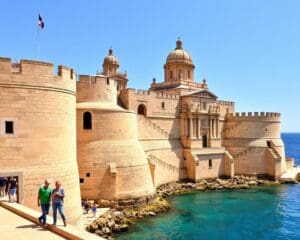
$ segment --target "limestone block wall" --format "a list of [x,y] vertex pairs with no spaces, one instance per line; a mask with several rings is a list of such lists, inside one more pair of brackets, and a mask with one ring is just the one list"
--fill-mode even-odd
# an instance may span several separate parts
[[159,92],[140,90],[130,89],[126,89],[121,91],[119,97],[124,107],[132,111],[137,112],[139,105],[144,105],[146,108],[146,117],[164,117],[173,118],[177,115],[179,115],[180,107],[180,99],[179,95],[172,95],[164,94]]
[[[81,190],[83,198],[116,200],[138,198],[153,195],[155,191],[152,181],[150,170],[146,156],[138,140],[137,127],[137,119],[135,113],[117,109],[78,108],[77,109],[77,151],[79,170],[81,181]],[[89,111],[92,115],[92,129],[83,129],[83,123],[82,116],[85,111]],[[115,166],[115,172],[110,166]]]
[[[0,169],[0,173],[17,176],[19,177],[19,181],[20,202],[30,208],[37,209],[37,193],[39,188],[47,178],[53,181],[51,185],[53,187],[56,180],[61,181],[66,193],[65,202],[65,212],[68,222],[77,219],[81,214],[80,192],[78,170],[76,158],[75,95],[75,74],[72,69],[63,66],[59,66],[58,71],[58,75],[54,75],[54,69],[52,64],[48,63],[25,60],[21,60],[20,63],[12,64],[10,59],[0,58]],[[13,121],[13,134],[6,133],[5,127],[6,121]]]
[[109,78],[101,75],[97,76],[80,75],[80,79],[77,83],[77,102],[109,102],[114,104],[115,106],[117,103],[117,81],[112,78]]
[[281,139],[280,132],[280,113],[264,113],[266,112],[259,113],[255,113],[244,113],[228,114],[226,118],[225,125],[223,129],[223,134],[224,138],[222,143],[235,159],[235,170],[236,174],[262,174],[269,175],[270,172],[274,172],[274,167],[278,168],[277,163],[273,162],[267,161],[266,149],[268,148],[268,142],[272,142],[275,148],[278,152],[281,158],[280,167],[281,174],[286,171],[286,164],[284,150],[284,145]]
[[185,178],[185,171],[183,167],[183,148],[164,148],[166,149],[152,150],[145,152],[148,156],[149,162],[154,165],[154,169],[153,180],[156,187],[166,183],[178,181]]

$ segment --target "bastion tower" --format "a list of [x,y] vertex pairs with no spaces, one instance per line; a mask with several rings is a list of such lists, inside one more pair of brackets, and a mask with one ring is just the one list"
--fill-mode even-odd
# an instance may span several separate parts
[[83,198],[93,199],[97,200],[101,199],[110,201],[112,205],[114,204],[127,205],[140,203],[149,200],[155,192],[147,159],[142,147],[138,141],[137,122],[137,116],[135,112],[124,109],[117,105],[117,95],[119,89],[124,87],[125,81],[120,80],[120,75],[118,71],[119,63],[110,48],[109,55],[104,59],[103,68],[103,72],[93,76],[81,75],[78,83],[77,81],[77,155],[79,168],[81,192]]
[[18,199],[20,203],[37,210],[37,191],[46,178],[52,180],[51,187],[54,187],[54,181],[60,181],[65,189],[65,211],[68,221],[76,220],[81,214],[80,191],[78,177],[78,168],[76,160],[76,142],[75,111],[76,107],[75,88],[76,76],[72,69],[62,66],[58,66],[58,75],[53,75],[54,69],[53,64],[43,62],[24,60],[13,64],[9,58],[0,58],[0,175],[5,176],[14,176],[18,182]]

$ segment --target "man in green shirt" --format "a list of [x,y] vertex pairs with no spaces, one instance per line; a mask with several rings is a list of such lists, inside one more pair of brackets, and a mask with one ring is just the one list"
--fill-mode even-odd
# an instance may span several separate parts
[[42,213],[42,214],[38,219],[39,223],[45,225],[46,225],[46,217],[48,213],[49,215],[50,202],[52,190],[49,186],[49,184],[50,184],[48,180],[46,180],[45,179],[44,186],[40,188],[38,192],[38,196],[37,200],[38,202],[38,206],[41,207]]

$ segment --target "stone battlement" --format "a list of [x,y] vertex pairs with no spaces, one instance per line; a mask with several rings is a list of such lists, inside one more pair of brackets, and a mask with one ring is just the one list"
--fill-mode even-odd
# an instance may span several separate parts
[[149,90],[135,89],[131,88],[127,90],[128,92],[133,94],[136,95],[147,95],[161,98],[170,99],[179,99],[180,97],[179,95],[173,94],[165,94],[161,92],[156,92]]
[[220,105],[233,106],[234,106],[235,103],[231,101],[227,101],[219,100],[216,102]]
[[237,112],[235,113],[230,113],[226,115],[227,120],[256,120],[254,119],[261,120],[280,120],[281,114],[276,112],[241,112]]
[[[76,78],[76,74],[74,70],[65,66],[61,65],[57,66],[57,76],[54,72],[54,65],[51,63],[23,59],[18,62],[12,62],[10,58],[6,58],[0,57],[0,81],[8,84],[19,83],[31,85],[39,85],[37,86],[45,85],[49,87],[57,87],[70,88],[74,89]],[[69,81],[73,79],[75,81]]]

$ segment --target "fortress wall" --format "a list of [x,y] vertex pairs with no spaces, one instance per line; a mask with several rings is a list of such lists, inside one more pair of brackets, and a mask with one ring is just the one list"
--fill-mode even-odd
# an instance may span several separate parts
[[148,119],[152,122],[158,126],[166,132],[171,135],[170,138],[173,139],[179,139],[180,137],[180,119],[178,118],[146,118]]
[[[267,175],[271,173],[274,166],[272,165],[268,165],[269,162],[267,157],[266,148],[253,148],[248,152],[246,153],[234,158],[235,174],[240,175],[240,174],[251,175],[256,175],[258,174],[263,175]],[[245,148],[228,148],[229,151],[234,155],[239,152],[245,151]]]
[[21,85],[27,88],[52,88],[53,90],[73,93],[75,90],[76,73],[73,70],[64,66],[60,65],[57,70],[57,75],[54,74],[54,67],[52,63],[41,62],[29,60],[22,60],[18,63],[12,63],[10,58],[0,58],[0,82],[9,86],[14,85]]
[[[67,78],[68,70],[64,68],[64,74],[57,76],[53,76],[53,65],[25,60],[21,61],[20,66],[18,66],[19,72],[13,72],[9,58],[5,61],[0,59],[0,165],[0,172],[9,175],[19,176],[20,203],[37,210],[37,193],[39,188],[43,183],[45,179],[49,178],[52,182],[51,187],[54,187],[54,181],[60,180],[66,192],[65,203],[65,211],[68,222],[77,219],[81,214],[80,192],[78,170],[76,159],[75,96],[75,78]],[[5,121],[13,121],[14,129],[13,134],[9,134],[5,132]]]
[[[90,130],[83,130],[81,121],[84,109],[77,109],[77,146],[77,153],[80,177],[85,181],[81,184],[82,198],[97,199],[101,198],[111,200],[143,197],[154,194],[154,189],[147,159],[142,147],[138,140],[137,133],[137,123],[136,114],[125,111],[108,111],[100,109],[91,110],[93,122],[93,128]],[[116,173],[112,170],[115,170],[110,166],[115,166]],[[91,173],[88,178],[87,173]]]
[[146,106],[147,112],[147,117],[173,117],[179,114],[179,103],[180,99],[179,95],[170,95],[156,92],[152,91],[140,90],[130,89],[126,89],[121,91],[120,97],[121,101],[125,107],[125,108],[135,112],[137,112],[139,104],[142,104]]
[[233,156],[244,151],[245,153],[235,158],[235,170],[236,174],[267,174],[274,173],[276,168],[278,168],[276,161],[271,159],[268,156],[266,152],[268,147],[268,142],[272,142],[275,148],[281,157],[280,169],[283,174],[286,170],[286,166],[284,149],[284,145],[280,135],[280,113],[267,113],[263,112],[257,113],[242,113],[228,114],[226,118],[223,144],[230,152]]
[[224,116],[229,113],[234,113],[235,111],[235,103],[230,101],[227,101],[219,100],[218,99],[217,104],[220,108],[220,116]]
[[77,102],[110,102],[116,104],[117,102],[117,80],[116,82],[113,78],[109,78],[102,76],[93,76],[81,75],[76,87],[77,87]]
[[254,138],[252,139],[259,138],[280,138],[280,113],[267,113],[263,112],[261,113],[244,113],[228,114],[226,118],[225,134],[225,138]]

